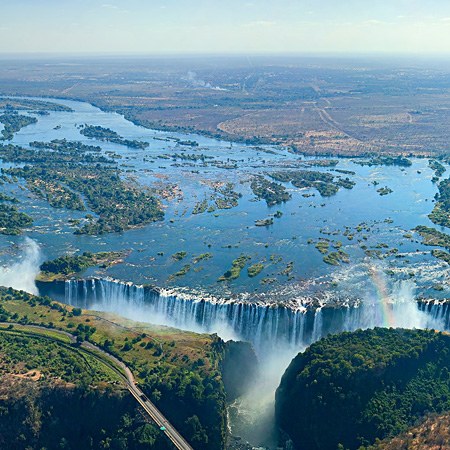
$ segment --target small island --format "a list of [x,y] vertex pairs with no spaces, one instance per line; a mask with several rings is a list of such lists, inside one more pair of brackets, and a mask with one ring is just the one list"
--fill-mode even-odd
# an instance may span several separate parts
[[246,255],[242,255],[232,261],[232,267],[223,274],[218,280],[220,282],[225,281],[229,281],[237,279],[240,275],[242,270],[250,259],[252,259],[248,256]]
[[16,206],[10,205],[0,204],[0,234],[9,235],[17,235],[21,233],[22,229],[29,227],[33,224],[33,219],[28,215],[24,213],[19,211]]
[[87,137],[110,142],[126,146],[132,148],[144,149],[150,145],[146,142],[134,140],[129,140],[125,139],[113,130],[99,126],[85,125],[80,131],[81,134]]
[[268,206],[272,206],[283,203],[287,201],[291,198],[291,195],[287,192],[285,187],[278,183],[272,182],[268,180],[262,176],[255,176],[251,183],[251,188],[253,192],[258,199],[264,199]]
[[20,115],[16,112],[10,112],[0,115],[0,122],[4,124],[4,128],[1,132],[3,136],[1,139],[4,140],[10,140],[14,137],[14,133],[18,132],[23,128],[31,124],[37,123],[37,119],[34,117]]
[[81,255],[66,255],[53,260],[44,262],[40,267],[41,271],[36,280],[47,282],[58,280],[63,280],[77,275],[89,268],[99,266],[104,268],[123,262],[123,258],[126,256],[126,252],[99,252],[97,253],[85,252]]

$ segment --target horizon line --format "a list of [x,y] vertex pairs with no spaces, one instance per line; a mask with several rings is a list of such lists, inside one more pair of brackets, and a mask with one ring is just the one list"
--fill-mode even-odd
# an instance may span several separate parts
[[350,58],[355,57],[410,57],[431,58],[442,57],[449,58],[450,52],[436,52],[382,51],[358,52],[336,51],[316,51],[312,52],[304,51],[273,51],[269,52],[261,51],[242,51],[228,52],[179,52],[175,51],[159,52],[147,52],[135,51],[125,52],[103,51],[76,51],[62,52],[58,51],[20,52],[0,52],[0,58],[21,58],[40,57],[44,56],[49,57],[164,57],[168,58],[210,57],[244,57],[253,56],[262,57],[267,56],[272,57],[276,56],[287,57],[316,57],[320,58],[327,57]]

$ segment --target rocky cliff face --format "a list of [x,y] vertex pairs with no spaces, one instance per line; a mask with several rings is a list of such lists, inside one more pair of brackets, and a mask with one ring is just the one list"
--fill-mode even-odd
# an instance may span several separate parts
[[247,392],[256,378],[258,373],[258,361],[255,353],[250,343],[235,341],[229,341],[225,343],[224,356],[222,363],[222,377],[226,392],[228,401],[231,401]]

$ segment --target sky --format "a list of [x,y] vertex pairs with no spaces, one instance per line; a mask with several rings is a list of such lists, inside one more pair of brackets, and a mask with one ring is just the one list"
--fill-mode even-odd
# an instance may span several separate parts
[[144,54],[243,53],[426,53],[450,54],[450,0],[146,0],[0,0],[0,53],[140,53]]

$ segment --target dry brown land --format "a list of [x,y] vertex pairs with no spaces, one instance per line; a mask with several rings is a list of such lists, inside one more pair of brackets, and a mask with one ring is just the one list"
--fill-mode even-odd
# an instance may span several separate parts
[[448,450],[450,447],[450,414],[443,414],[445,415],[431,417],[421,424],[412,428],[400,436],[390,439],[385,440],[369,448],[368,450]]
[[91,102],[105,110],[117,111],[138,124],[164,130],[194,132],[233,141],[281,144],[302,153],[353,156],[372,152],[383,153],[426,155],[449,152],[450,112],[450,71],[440,66],[398,62],[398,67],[382,62],[334,62],[323,59],[281,58],[213,57],[209,58],[166,58],[108,59],[64,61],[26,61],[0,60],[0,94],[33,95],[79,99]]

